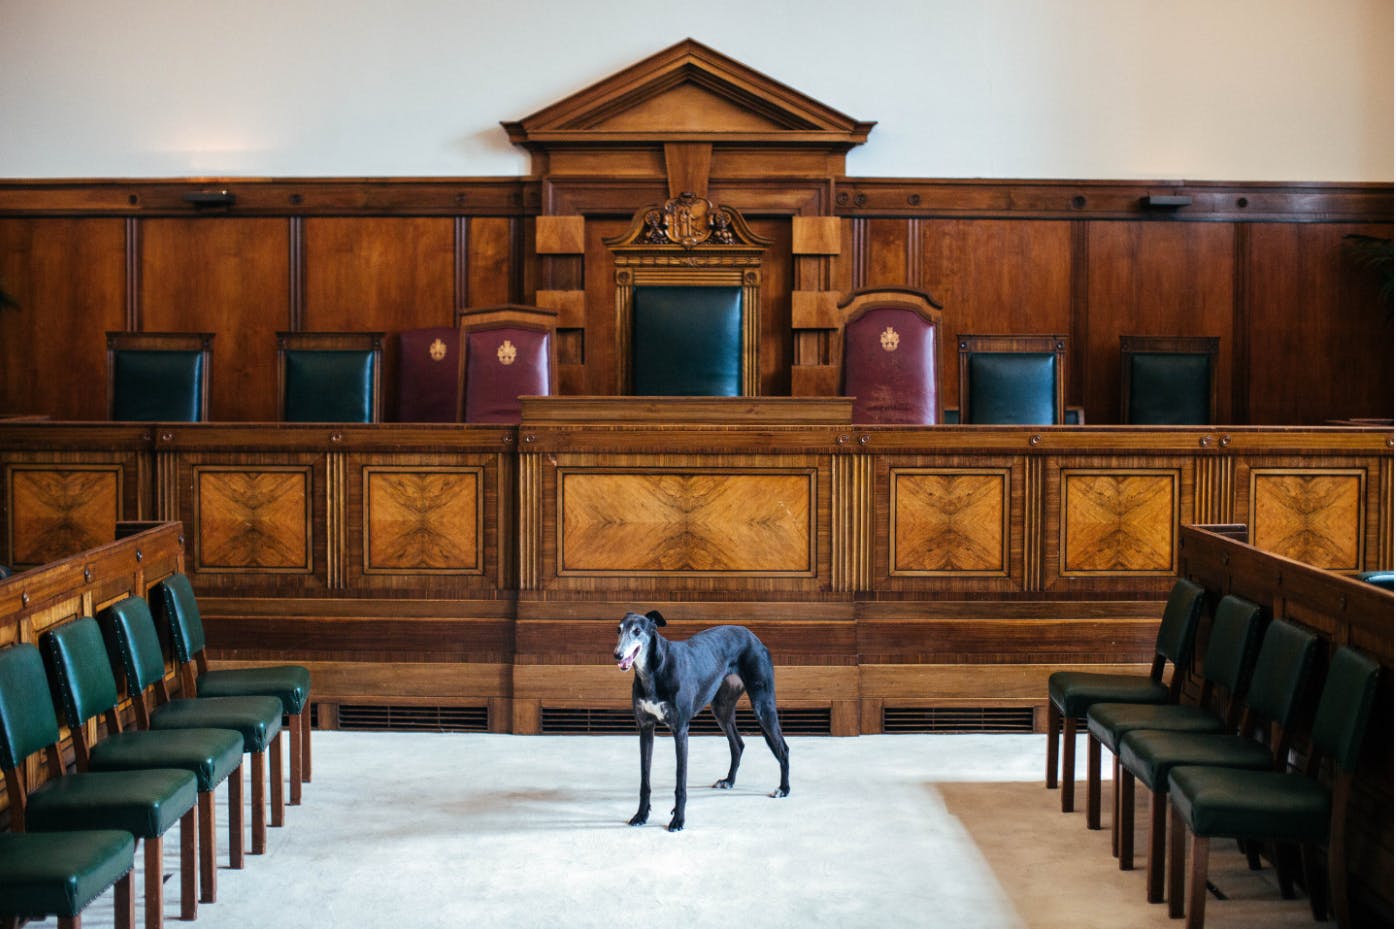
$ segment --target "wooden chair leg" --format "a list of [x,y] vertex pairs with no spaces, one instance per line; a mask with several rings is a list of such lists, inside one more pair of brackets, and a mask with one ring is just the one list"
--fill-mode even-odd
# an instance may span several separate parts
[[211,790],[199,794],[198,801],[199,825],[200,902],[207,903],[216,902],[217,853],[216,848],[216,812],[215,793]]
[[1055,789],[1058,785],[1058,760],[1060,732],[1062,718],[1060,712],[1050,698],[1047,707],[1047,724],[1046,769],[1045,784],[1048,789]]
[[1150,797],[1150,832],[1146,867],[1147,889],[1147,898],[1150,903],[1158,903],[1164,901],[1164,862],[1167,816],[1168,795],[1166,789],[1152,791]]
[[1291,900],[1296,898],[1295,877],[1297,870],[1296,850],[1292,844],[1276,842],[1274,846],[1274,857],[1277,880],[1280,890],[1282,899]]
[[1119,869],[1124,871],[1133,870],[1135,827],[1135,777],[1129,770],[1122,767],[1119,770],[1119,779],[1117,784],[1119,829]]
[[289,804],[294,806],[301,804],[302,789],[304,742],[301,727],[307,724],[305,712],[289,715],[289,762],[290,766],[289,781]]
[[1347,929],[1352,925],[1348,889],[1346,854],[1347,809],[1351,791],[1351,777],[1345,772],[1339,772],[1334,781],[1331,805],[1328,852],[1328,891],[1334,917],[1340,929]]
[[228,806],[229,857],[230,868],[239,870],[244,867],[245,829],[243,777],[243,766],[241,763],[227,778]]
[[1184,914],[1184,877],[1187,831],[1183,818],[1179,810],[1170,804],[1168,844],[1167,873],[1166,877],[1168,913],[1170,918],[1181,918]]
[[302,781],[308,784],[311,780],[312,759],[311,742],[312,723],[311,716],[311,705],[308,699],[303,711],[304,717],[303,725],[301,729],[302,739]]
[[1191,851],[1192,859],[1189,880],[1186,916],[1186,929],[1203,929],[1206,903],[1209,844],[1208,838],[1194,835],[1191,842]]
[[180,878],[181,920],[191,921],[197,918],[197,886],[198,882],[197,851],[197,808],[192,808],[181,817],[180,826]]
[[1074,807],[1075,754],[1076,744],[1076,721],[1074,717],[1063,714],[1062,741],[1061,804],[1062,812],[1072,812]]
[[120,878],[114,886],[114,907],[115,911],[114,924],[115,929],[134,929],[135,915],[133,884],[134,868]]
[[81,914],[71,916],[57,918],[57,929],[81,929]]
[[1087,829],[1099,830],[1101,826],[1101,743],[1092,735],[1088,735],[1087,784]]
[[251,793],[252,831],[251,854],[258,855],[265,853],[267,836],[266,751],[252,753],[251,758],[252,765],[251,778],[252,786]]
[[1118,858],[1120,854],[1121,795],[1121,767],[1118,754],[1113,755],[1112,825],[1112,856]]
[[1327,882],[1323,860],[1318,848],[1311,844],[1305,844],[1302,848],[1302,854],[1306,888],[1308,891],[1312,915],[1317,922],[1327,918],[1328,906]]
[[163,885],[163,837],[144,838],[144,883],[145,925],[146,929],[162,929],[164,918]]
[[20,929],[21,919],[19,916],[7,915],[0,918],[0,929]]
[[271,742],[269,754],[270,763],[271,823],[272,827],[283,827],[285,820],[285,793],[283,777],[285,771],[281,733],[279,731]]

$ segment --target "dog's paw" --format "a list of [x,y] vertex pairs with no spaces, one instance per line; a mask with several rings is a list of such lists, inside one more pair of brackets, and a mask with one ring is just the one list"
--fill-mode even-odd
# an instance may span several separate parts
[[670,822],[667,828],[669,832],[678,832],[684,829],[685,822],[683,816],[675,816]]
[[636,813],[629,821],[629,826],[640,826],[645,824],[648,819],[648,811],[642,811]]
[[788,787],[781,787],[773,791],[768,795],[772,798],[782,798],[788,796],[790,791]]
[[734,787],[734,780],[722,779],[713,784],[711,788],[718,789],[729,790]]

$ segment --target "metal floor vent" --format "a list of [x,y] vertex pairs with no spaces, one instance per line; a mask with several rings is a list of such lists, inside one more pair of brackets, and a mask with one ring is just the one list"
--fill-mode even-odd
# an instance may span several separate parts
[[[632,711],[627,709],[584,708],[580,709],[542,707],[541,732],[545,734],[579,734],[590,735],[635,734],[636,727]],[[826,708],[802,709],[779,709],[782,731],[786,735],[829,735],[831,730],[830,710]],[[721,730],[712,714],[706,710],[690,723],[690,735],[721,735]],[[736,715],[737,728],[744,737],[760,735],[760,729],[750,708],[738,708]],[[662,734],[669,734],[667,728],[660,724],[656,731]]]
[[885,707],[883,714],[883,732],[888,733],[981,733],[986,732],[1029,733],[1033,732],[1033,708],[1026,707]]
[[339,706],[338,723],[341,730],[383,731],[470,732],[488,732],[488,707],[468,707],[351,705],[343,704]]

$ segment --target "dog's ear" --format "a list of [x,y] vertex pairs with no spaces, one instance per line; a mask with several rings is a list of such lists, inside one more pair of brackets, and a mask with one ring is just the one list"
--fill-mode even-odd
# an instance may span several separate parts
[[665,626],[666,622],[661,613],[657,610],[651,610],[644,615],[654,622],[656,626]]

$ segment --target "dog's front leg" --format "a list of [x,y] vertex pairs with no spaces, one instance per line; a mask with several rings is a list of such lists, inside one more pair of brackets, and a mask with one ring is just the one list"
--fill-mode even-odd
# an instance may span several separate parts
[[647,822],[651,806],[650,772],[654,739],[654,722],[640,725],[640,748],[641,778],[638,810],[628,823],[632,826],[639,826]]
[[673,734],[676,754],[676,775],[675,804],[671,821],[667,827],[670,832],[680,831],[684,828],[687,793],[686,787],[688,758],[688,728],[685,724],[682,728],[674,730]]

